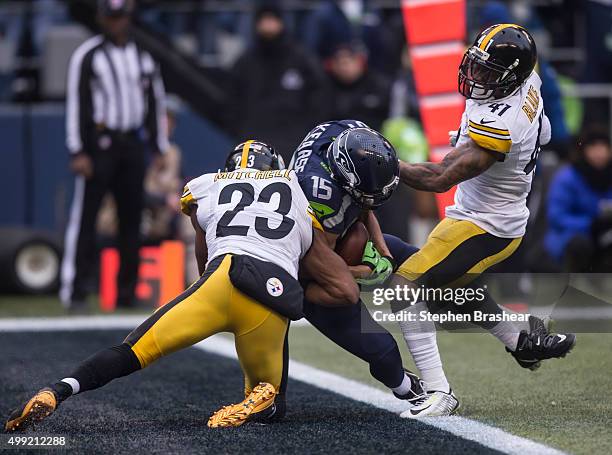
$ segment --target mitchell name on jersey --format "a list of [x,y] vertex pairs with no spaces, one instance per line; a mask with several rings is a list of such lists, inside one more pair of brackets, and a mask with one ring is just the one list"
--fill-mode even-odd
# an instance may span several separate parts
[[471,139],[481,147],[499,153],[500,160],[483,173],[458,185],[454,205],[447,207],[446,214],[449,218],[471,221],[486,231],[496,236],[506,238],[518,238],[525,234],[529,212],[526,202],[531,186],[533,174],[540,147],[550,141],[551,133],[550,123],[545,114],[540,92],[541,80],[535,71],[513,95],[502,99],[484,102],[468,99],[462,118],[457,146],[461,145]]
[[206,234],[206,241],[208,249],[208,262],[222,254],[244,254],[278,265],[297,279],[299,261],[308,250],[312,242],[313,221],[308,202],[301,189],[294,171],[286,170],[259,171],[251,169],[239,169],[235,171],[205,174],[187,183],[181,198],[181,209],[186,214],[190,214],[193,206],[197,204],[197,220]]

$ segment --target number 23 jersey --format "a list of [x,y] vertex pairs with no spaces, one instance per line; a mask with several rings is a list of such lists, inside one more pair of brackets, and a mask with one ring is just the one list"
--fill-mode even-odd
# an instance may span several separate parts
[[494,151],[499,155],[500,160],[478,176],[460,183],[457,188],[454,205],[447,207],[445,215],[451,218],[471,221],[486,231],[496,236],[506,238],[517,238],[524,235],[529,214],[526,202],[531,186],[533,174],[540,146],[550,142],[551,132],[550,122],[544,113],[544,108],[540,93],[541,81],[537,73],[533,72],[518,91],[506,98],[487,102],[467,100],[461,123],[457,147],[471,140],[483,148]]
[[188,182],[181,198],[181,208],[184,213],[189,214],[192,206],[197,204],[197,220],[206,234],[209,261],[223,254],[243,254],[276,264],[297,278],[299,260],[307,252],[312,242],[312,220],[308,203],[299,185],[295,172],[287,170],[263,171],[240,169],[236,171],[206,174]]

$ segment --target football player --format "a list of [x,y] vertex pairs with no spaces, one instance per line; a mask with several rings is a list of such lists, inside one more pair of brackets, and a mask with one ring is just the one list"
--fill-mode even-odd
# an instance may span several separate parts
[[162,356],[192,345],[218,332],[234,333],[237,353],[245,376],[245,401],[224,407],[211,416],[208,422],[209,427],[236,427],[250,420],[267,421],[281,417],[284,412],[284,402],[276,403],[276,396],[283,389],[282,378],[287,366],[283,356],[288,320],[302,318],[303,291],[297,279],[299,264],[311,280],[310,294],[324,305],[355,304],[359,298],[359,290],[343,260],[328,248],[316,220],[311,217],[307,199],[303,195],[294,171],[284,169],[281,159],[269,145],[255,141],[247,141],[237,147],[239,163],[230,162],[231,171],[205,174],[187,183],[181,201],[182,211],[190,217],[196,233],[196,256],[201,278],[180,295],[159,309],[136,329],[119,345],[100,351],[84,361],[64,379],[49,385],[12,413],[5,425],[7,431],[23,429],[53,413],[61,402],[73,395],[101,387],[110,381],[146,367]]
[[[330,249],[334,248],[339,238],[358,220],[364,221],[372,240],[367,244],[363,259],[363,265],[349,268],[360,284],[375,285],[384,283],[393,271],[395,263],[401,263],[418,250],[391,235],[383,235],[373,210],[385,203],[398,185],[398,159],[392,146],[382,135],[356,120],[340,120],[320,124],[307,135],[294,153],[290,167],[294,169],[310,205],[323,228]],[[306,298],[304,308],[305,317],[323,334],[340,346],[368,363],[372,376],[390,388],[397,397],[413,402],[421,397],[423,389],[451,391],[444,373],[434,333],[416,333],[409,348],[424,382],[414,374],[403,369],[400,353],[394,338],[381,326],[375,322],[361,301],[356,307],[331,308],[318,305],[316,299]],[[455,408],[428,415],[447,415],[455,411]]]
[[[440,163],[400,164],[401,181],[417,190],[443,192],[458,184],[454,204],[446,209],[446,216],[431,233],[423,248],[402,263],[393,279],[394,284],[430,285],[441,286],[461,281],[466,282],[509,257],[518,247],[525,232],[529,214],[526,202],[541,145],[549,142],[551,135],[550,123],[545,114],[540,90],[541,80],[534,70],[537,57],[536,45],[531,35],[522,27],[512,24],[497,24],[482,31],[465,54],[459,69],[459,91],[467,100],[459,132],[451,132],[453,149]],[[531,319],[529,332],[518,327],[513,322],[486,322],[481,325],[501,341],[522,367],[534,369],[545,359],[564,357],[575,344],[575,334],[549,334],[538,319]],[[452,406],[452,396],[442,393],[432,393],[407,412],[409,417]],[[466,311],[481,310],[490,314],[498,314],[503,311],[488,295],[481,305],[464,305]],[[409,334],[413,329],[410,322],[401,322],[402,331]]]

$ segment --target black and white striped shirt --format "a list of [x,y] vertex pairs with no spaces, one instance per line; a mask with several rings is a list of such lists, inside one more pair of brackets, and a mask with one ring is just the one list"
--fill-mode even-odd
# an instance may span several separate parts
[[68,70],[66,119],[67,139],[67,146],[70,152],[74,154],[92,147],[95,132],[101,128],[113,131],[125,132],[144,128],[154,151],[166,152],[168,145],[165,111],[165,92],[158,67],[149,53],[141,49],[132,41],[123,47],[117,46],[99,34],[87,40],[77,48],[71,57]]

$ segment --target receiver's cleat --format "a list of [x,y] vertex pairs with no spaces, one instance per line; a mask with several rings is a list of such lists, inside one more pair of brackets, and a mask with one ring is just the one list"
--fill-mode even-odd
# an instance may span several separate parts
[[426,417],[432,417],[449,416],[456,412],[460,405],[459,401],[451,390],[449,393],[438,391],[434,391],[428,392],[419,399],[415,404],[415,405],[400,414],[400,417],[405,418],[411,418],[416,419]]
[[407,400],[409,403],[414,404],[422,397],[425,392],[423,386],[423,381],[415,374],[405,368],[404,369],[405,373],[411,381],[411,387],[409,391],[405,394],[401,395],[394,392],[393,393],[396,398],[403,400]]
[[57,407],[57,399],[53,391],[47,387],[37,392],[24,406],[13,411],[10,416],[5,425],[5,431],[9,432],[11,431],[24,430],[30,427],[35,423],[41,421],[54,412]]
[[275,410],[274,403],[276,392],[273,386],[268,383],[259,383],[245,399],[240,403],[223,407],[212,415],[208,421],[208,427],[214,428],[225,427],[237,427],[250,420],[263,421],[267,418],[272,416]]

